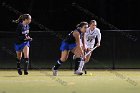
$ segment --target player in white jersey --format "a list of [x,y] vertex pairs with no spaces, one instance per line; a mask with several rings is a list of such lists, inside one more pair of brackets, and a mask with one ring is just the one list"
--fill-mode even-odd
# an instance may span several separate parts
[[[89,28],[87,28],[85,35],[85,44],[87,48],[87,53],[89,51],[94,47],[95,43],[95,38],[97,38],[97,42],[96,46],[99,47],[100,45],[101,40],[101,36],[100,29],[97,28],[97,22],[95,20],[91,20],[89,24]],[[85,63],[89,62],[92,52],[87,56],[86,55]]]

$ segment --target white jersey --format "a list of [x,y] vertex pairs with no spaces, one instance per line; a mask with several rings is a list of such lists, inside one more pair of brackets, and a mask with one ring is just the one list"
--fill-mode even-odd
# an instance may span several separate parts
[[101,36],[100,29],[96,28],[92,31],[91,32],[90,28],[91,27],[87,28],[85,35],[85,44],[87,48],[93,48],[95,43],[95,38],[97,37],[99,43],[101,40]]

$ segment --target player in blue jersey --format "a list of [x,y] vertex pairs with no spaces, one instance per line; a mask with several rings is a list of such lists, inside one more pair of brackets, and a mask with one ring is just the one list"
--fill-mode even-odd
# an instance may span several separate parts
[[21,75],[22,75],[22,71],[20,65],[21,60],[22,56],[22,52],[24,55],[24,75],[28,75],[28,71],[29,57],[29,53],[30,41],[32,41],[32,39],[29,35],[29,25],[31,22],[31,16],[28,14],[24,14],[20,16],[17,20],[13,20],[13,22],[18,23],[18,25],[16,31],[16,36],[15,45],[15,49],[17,56],[16,60],[17,62],[17,66],[18,74]]
[[57,74],[58,70],[62,63],[64,63],[67,59],[69,55],[70,50],[72,53],[76,55],[75,66],[75,74],[80,75],[84,74],[82,72],[78,70],[79,65],[82,60],[83,56],[84,58],[84,53],[80,43],[82,43],[79,41],[82,41],[83,45],[83,48],[85,48],[84,39],[84,33],[85,33],[88,26],[88,23],[86,22],[81,22],[81,23],[77,25],[77,29],[76,29],[67,35],[67,37],[63,40],[60,48],[61,52],[61,58],[57,61],[56,65],[52,68],[53,74],[55,76],[59,75],[58,74],[58,72]]

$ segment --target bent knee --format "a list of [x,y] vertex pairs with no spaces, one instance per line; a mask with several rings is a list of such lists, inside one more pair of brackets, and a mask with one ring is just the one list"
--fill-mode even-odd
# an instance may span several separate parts
[[85,59],[85,63],[89,62],[89,59]]
[[67,57],[64,57],[59,59],[63,62],[65,62],[67,59]]

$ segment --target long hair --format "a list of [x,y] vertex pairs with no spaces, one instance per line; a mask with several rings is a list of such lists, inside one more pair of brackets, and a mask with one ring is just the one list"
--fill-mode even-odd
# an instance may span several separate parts
[[85,25],[89,25],[88,24],[87,22],[82,22],[76,26],[77,29],[81,28]]
[[12,22],[15,23],[19,23],[25,20],[25,19],[29,19],[30,15],[28,14],[23,14],[22,16],[21,14],[17,20],[13,20]]

